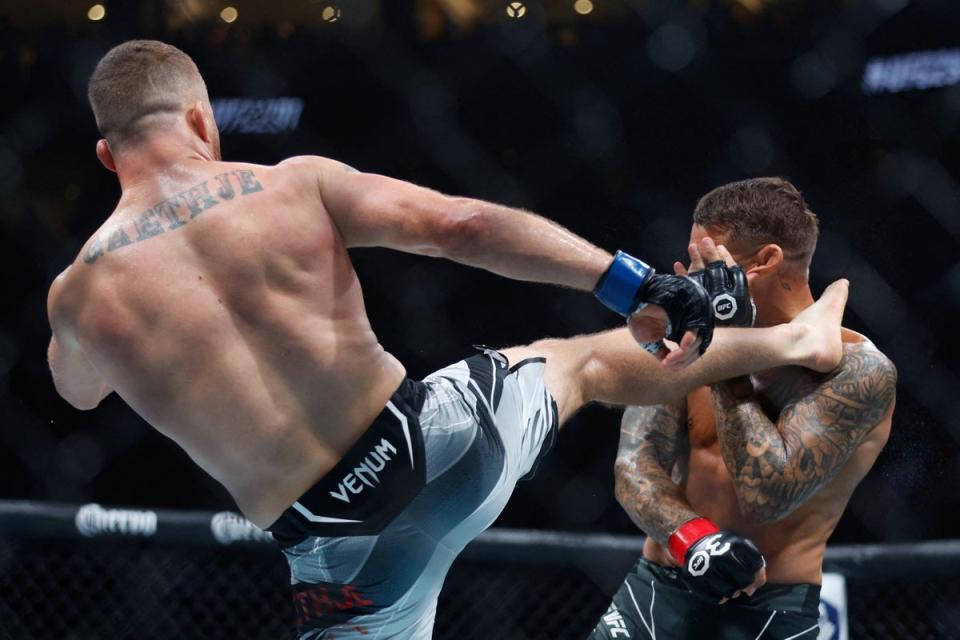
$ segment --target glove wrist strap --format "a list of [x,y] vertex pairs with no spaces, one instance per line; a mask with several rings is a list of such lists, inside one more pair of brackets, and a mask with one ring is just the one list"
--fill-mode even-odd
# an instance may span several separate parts
[[619,250],[613,260],[596,285],[593,292],[596,297],[606,306],[617,313],[625,317],[636,311],[643,306],[638,298],[641,291],[654,272],[653,268],[642,261]]
[[689,521],[679,527],[670,537],[668,541],[669,551],[678,564],[683,566],[687,552],[691,546],[704,537],[715,533],[720,530],[714,523],[707,519],[701,517]]

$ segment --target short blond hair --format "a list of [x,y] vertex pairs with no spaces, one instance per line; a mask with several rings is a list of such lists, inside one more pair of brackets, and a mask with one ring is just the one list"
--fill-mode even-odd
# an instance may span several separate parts
[[89,81],[88,96],[100,132],[113,148],[139,140],[145,133],[158,127],[169,125],[191,100],[206,98],[206,88],[199,71],[192,59],[177,47],[155,40],[131,40],[114,47],[98,63]]

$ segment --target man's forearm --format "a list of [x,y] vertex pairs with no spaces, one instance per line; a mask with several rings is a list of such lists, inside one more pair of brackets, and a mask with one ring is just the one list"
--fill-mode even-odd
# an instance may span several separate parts
[[758,402],[751,397],[738,397],[731,383],[719,383],[712,386],[712,397],[718,437],[724,462],[731,476],[741,509],[745,515],[757,522],[769,522],[783,516],[803,499],[802,484],[791,481],[788,475],[788,439],[795,436],[788,429],[782,434],[774,422],[767,417]]
[[476,200],[464,204],[467,222],[461,226],[467,231],[453,240],[449,248],[449,258],[467,265],[478,267],[509,278],[558,285],[585,291],[592,290],[611,262],[612,255],[561,226],[538,215],[512,208]]
[[652,538],[662,545],[667,546],[670,537],[681,525],[700,516],[691,507],[683,491],[662,468],[645,465],[632,464],[624,460],[618,460],[616,464],[616,498],[634,524]]
[[633,522],[648,535],[663,545],[667,545],[670,537],[681,525],[697,517],[680,487],[671,477],[671,472],[678,460],[689,457],[689,443],[686,433],[685,409],[678,404],[649,407],[630,407],[625,410],[622,422],[619,449],[615,465],[616,495],[618,501]]

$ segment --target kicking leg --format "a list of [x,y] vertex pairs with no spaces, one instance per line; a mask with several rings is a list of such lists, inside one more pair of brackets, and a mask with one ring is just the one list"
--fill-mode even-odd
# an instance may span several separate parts
[[816,303],[802,312],[789,324],[757,329],[718,329],[713,344],[706,354],[692,365],[682,370],[672,370],[665,367],[652,355],[639,348],[626,328],[567,339],[546,339],[527,346],[501,350],[512,365],[529,357],[546,357],[545,381],[558,406],[560,425],[583,405],[592,401],[621,405],[648,405],[674,402],[699,386],[779,366],[797,365],[823,372],[834,369],[842,354],[840,325],[848,291],[848,282],[841,280],[830,285]]

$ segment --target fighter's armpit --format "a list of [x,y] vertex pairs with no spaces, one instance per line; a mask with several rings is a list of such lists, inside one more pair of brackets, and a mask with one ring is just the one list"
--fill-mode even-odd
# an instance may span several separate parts
[[804,394],[784,407],[776,424],[772,424],[755,400],[739,400],[722,384],[714,388],[714,405],[724,459],[734,480],[742,512],[756,522],[768,522],[782,518],[798,507],[821,487],[832,479],[870,432],[887,418],[895,402],[897,373],[892,362],[870,344],[845,345],[843,359],[838,368]]

